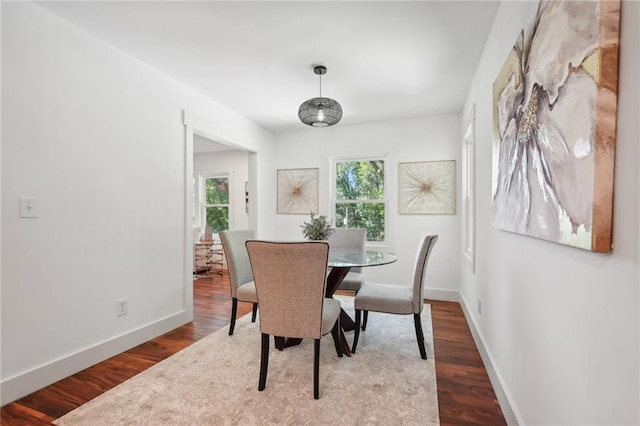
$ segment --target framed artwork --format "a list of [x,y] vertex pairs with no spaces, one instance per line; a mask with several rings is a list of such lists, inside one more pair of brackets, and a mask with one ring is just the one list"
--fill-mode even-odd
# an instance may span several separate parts
[[620,0],[580,1],[551,0],[539,3],[537,12],[530,25],[521,31],[493,85],[493,136],[492,223],[494,227],[517,233],[597,252],[610,252],[611,246],[613,184],[616,130]]
[[319,168],[309,168],[305,169],[277,169],[277,214],[303,214],[308,215],[312,213],[318,213],[319,201]]
[[399,164],[399,214],[456,214],[455,167],[455,160],[445,161],[407,162]]

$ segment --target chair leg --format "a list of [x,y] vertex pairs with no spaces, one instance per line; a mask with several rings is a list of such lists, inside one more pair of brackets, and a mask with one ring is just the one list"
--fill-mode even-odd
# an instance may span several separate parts
[[255,322],[257,313],[258,305],[257,303],[253,303],[252,316],[252,322]]
[[355,323],[354,338],[352,347],[351,352],[355,354],[359,336],[360,329],[361,315],[361,310],[355,310]]
[[238,302],[237,298],[232,298],[232,305],[231,320],[229,330],[229,335],[233,335],[235,325],[236,321],[237,310]]
[[334,326],[331,331],[335,346],[335,347],[338,357],[343,357],[343,354],[342,349],[340,343],[340,338],[339,334],[340,330],[340,317],[339,315]]
[[258,388],[259,392],[265,390],[268,365],[269,351],[269,341],[270,339],[268,334],[262,333],[261,359],[260,368],[259,384]]
[[285,338],[283,337],[278,336],[274,336],[274,343],[277,350],[282,351],[284,348],[284,344]]
[[368,318],[368,312],[366,309],[364,312],[363,324],[362,325],[362,330],[365,331],[366,329]]
[[313,378],[314,394],[314,399],[319,399],[319,373],[320,351],[320,339],[314,339],[314,374]]
[[424,342],[424,338],[423,331],[421,323],[421,318],[419,312],[418,314],[414,313],[414,320],[416,335],[418,343],[421,356],[422,359],[427,359],[426,351]]

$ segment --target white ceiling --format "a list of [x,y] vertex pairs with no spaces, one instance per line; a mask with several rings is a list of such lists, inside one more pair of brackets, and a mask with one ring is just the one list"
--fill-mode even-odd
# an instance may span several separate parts
[[312,71],[312,64],[324,64],[329,70],[322,80],[322,94],[340,101],[344,114],[341,125],[460,112],[498,6],[498,1],[464,1],[363,2],[357,1],[248,2],[186,1],[42,2],[38,4],[64,19],[125,51],[268,129],[277,132],[308,128],[297,119],[298,106],[307,99],[318,96],[318,78]]

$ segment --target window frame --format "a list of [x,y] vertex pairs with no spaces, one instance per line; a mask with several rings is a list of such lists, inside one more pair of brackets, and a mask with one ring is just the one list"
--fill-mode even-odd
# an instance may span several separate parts
[[[336,210],[336,206],[337,202],[351,204],[370,203],[383,204],[384,210],[384,239],[380,241],[366,241],[366,248],[381,249],[389,247],[391,238],[389,233],[391,228],[389,225],[390,214],[389,216],[389,187],[389,182],[390,166],[389,153],[383,154],[372,154],[354,155],[335,157],[330,158],[330,195],[329,200],[330,204],[329,209],[330,214],[335,226]],[[384,167],[384,176],[383,180],[384,190],[384,198],[375,200],[371,199],[363,200],[337,200],[336,179],[337,164],[341,162],[366,161],[379,160],[383,161]]]
[[462,251],[464,256],[470,264],[471,271],[475,273],[475,185],[475,104],[472,104],[464,129],[465,129],[462,141],[462,165],[461,169],[462,177],[461,181],[462,191]]
[[[206,215],[206,209],[210,207],[226,207],[228,211],[228,229],[232,229],[232,208],[233,203],[232,196],[232,183],[230,173],[226,172],[221,172],[217,173],[208,173],[199,175],[199,179],[200,215],[200,219],[202,230],[207,226]],[[229,198],[227,204],[206,204],[206,180],[213,178],[226,178],[228,182]]]

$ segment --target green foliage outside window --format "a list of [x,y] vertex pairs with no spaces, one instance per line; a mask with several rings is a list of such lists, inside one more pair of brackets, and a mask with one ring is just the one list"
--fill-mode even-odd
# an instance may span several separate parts
[[208,177],[204,179],[205,217],[205,221],[207,226],[211,227],[214,233],[218,233],[229,229],[229,181],[227,177]]
[[228,230],[229,217],[229,211],[228,207],[206,207],[206,225],[212,228],[213,233],[218,233],[225,230]]
[[385,216],[383,203],[362,203],[360,204],[336,204],[336,219],[337,227],[359,228],[367,228],[367,241],[384,241],[385,234],[384,231]]
[[229,182],[227,177],[206,177],[205,180],[205,201],[207,205],[216,204],[229,204]]
[[344,161],[336,163],[336,198],[335,221],[336,227],[361,228],[367,228],[367,241],[384,241],[385,234],[384,171],[384,160],[359,160],[357,161]]

